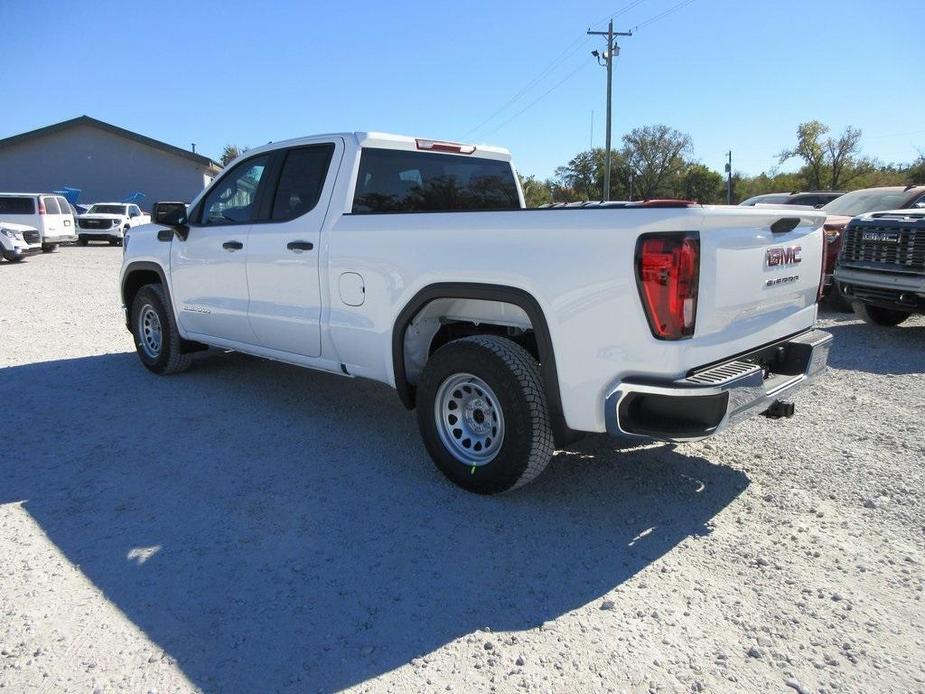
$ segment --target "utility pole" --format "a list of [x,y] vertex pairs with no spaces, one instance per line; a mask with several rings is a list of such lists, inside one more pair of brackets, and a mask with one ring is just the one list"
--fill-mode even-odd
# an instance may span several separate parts
[[[603,56],[596,50],[591,52],[597,59],[599,64],[606,67],[607,73],[606,125],[606,140],[603,200],[607,202],[610,198],[611,152],[612,99],[612,74],[613,58],[619,54],[619,47],[615,41],[615,37],[622,36],[632,36],[632,32],[613,32],[613,20],[610,19],[607,32],[587,31],[587,35],[594,35],[605,36],[607,40],[607,46]],[[601,63],[601,56],[605,62]]]
[[727,162],[725,166],[725,170],[727,175],[727,204],[732,205],[732,152],[731,150],[727,152]]

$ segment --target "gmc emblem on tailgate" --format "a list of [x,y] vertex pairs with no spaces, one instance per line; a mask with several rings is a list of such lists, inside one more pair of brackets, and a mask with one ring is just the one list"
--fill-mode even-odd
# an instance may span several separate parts
[[899,243],[900,239],[900,232],[887,232],[865,231],[862,236],[862,241],[868,241],[890,243]]
[[793,246],[785,248],[778,247],[766,249],[766,263],[768,267],[773,267],[798,264],[803,260],[800,256],[801,250],[801,246]]

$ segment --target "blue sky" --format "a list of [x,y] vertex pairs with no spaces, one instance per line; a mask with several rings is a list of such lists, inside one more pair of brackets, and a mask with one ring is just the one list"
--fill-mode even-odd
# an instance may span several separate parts
[[[920,69],[925,3],[920,0],[817,0],[758,2],[751,0],[695,0],[646,26],[638,26],[679,4],[680,0],[597,0],[582,2],[367,2],[362,0],[334,3],[250,1],[54,2],[47,0],[1,0],[0,21],[3,30],[0,138],[84,114],[184,147],[195,141],[199,151],[216,158],[226,142],[251,146],[312,133],[348,130],[382,130],[422,136],[499,144],[511,149],[521,171],[546,176],[591,142],[591,114],[594,110],[594,145],[603,144],[605,72],[589,54],[603,42],[583,35],[588,26],[602,30],[612,14],[617,30],[640,28],[623,42],[614,77],[614,141],[634,126],[662,122],[691,134],[697,159],[721,170],[726,149],[733,149],[735,169],[754,174],[776,165],[775,153],[792,144],[797,123],[816,118],[839,130],[850,124],[863,129],[863,153],[888,161],[911,161],[925,146],[925,90]],[[522,91],[521,97],[478,130],[470,132]]]

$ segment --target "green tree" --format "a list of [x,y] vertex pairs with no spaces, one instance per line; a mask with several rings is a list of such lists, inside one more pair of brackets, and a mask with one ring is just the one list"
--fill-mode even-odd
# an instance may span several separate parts
[[906,172],[907,180],[909,184],[916,184],[921,185],[925,184],[925,152],[920,152],[918,159],[909,166]]
[[535,175],[525,176],[520,175],[520,182],[523,190],[526,206],[529,208],[538,207],[553,201],[553,194],[548,181],[538,181]]
[[795,157],[804,160],[804,166],[801,172],[805,176],[807,188],[819,190],[824,189],[834,190],[843,187],[853,179],[870,170],[869,163],[857,158],[860,148],[861,130],[849,126],[837,137],[827,136],[831,128],[816,119],[799,125],[797,129],[797,142],[795,147],[782,151],[778,156],[780,164]]
[[[605,163],[605,149],[599,148],[580,152],[571,159],[568,164],[557,168],[552,189],[554,198],[557,202],[581,200],[602,200]],[[610,200],[628,199],[629,195],[630,170],[621,152],[612,151],[611,158]]]
[[677,197],[708,204],[725,202],[724,178],[721,174],[702,164],[696,163],[688,166],[680,180],[680,186]]
[[599,158],[595,156],[595,150],[581,151],[571,159],[567,165],[558,167],[555,171],[555,179],[559,185],[560,190],[567,191],[581,199],[589,200],[602,198],[602,184],[598,182],[603,180],[603,176],[599,162]]
[[666,125],[658,124],[634,129],[623,137],[622,157],[633,174],[635,192],[644,199],[664,196],[677,187],[676,178],[682,175],[692,151],[692,145],[690,136]]
[[220,159],[222,166],[227,166],[232,161],[249,149],[247,148],[232,144],[228,144],[224,146]]

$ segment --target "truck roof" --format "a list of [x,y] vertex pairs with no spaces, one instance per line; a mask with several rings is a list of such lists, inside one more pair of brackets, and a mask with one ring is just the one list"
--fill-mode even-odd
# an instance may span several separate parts
[[[264,151],[271,151],[278,148],[296,146],[303,144],[310,144],[318,140],[339,137],[350,143],[362,148],[375,148],[414,151],[420,149],[418,142],[449,143],[453,141],[428,138],[417,138],[409,136],[370,131],[327,133],[274,142],[247,151],[248,155]],[[511,161],[511,154],[507,149],[491,145],[465,143],[476,148],[471,154],[461,154],[460,156],[474,156],[505,161]]]

